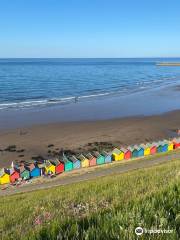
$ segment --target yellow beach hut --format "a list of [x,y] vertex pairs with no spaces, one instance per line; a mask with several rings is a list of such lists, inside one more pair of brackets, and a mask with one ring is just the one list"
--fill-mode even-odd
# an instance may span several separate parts
[[56,173],[56,169],[55,165],[50,162],[51,161],[46,161],[45,164],[45,173],[48,174],[55,174]]
[[144,156],[147,156],[151,154],[151,148],[150,144],[142,144],[140,145],[144,150]]
[[89,160],[82,154],[81,154],[78,156],[77,157],[81,162],[81,166],[82,168],[89,167]]
[[119,150],[120,149],[115,148],[112,152],[112,159],[115,161],[119,161],[124,159],[124,152]]
[[168,151],[172,151],[174,149],[174,145],[172,141],[167,141],[168,147]]
[[0,175],[0,184],[6,184],[10,183],[10,174],[9,170],[8,170],[4,168],[4,169],[1,170]]

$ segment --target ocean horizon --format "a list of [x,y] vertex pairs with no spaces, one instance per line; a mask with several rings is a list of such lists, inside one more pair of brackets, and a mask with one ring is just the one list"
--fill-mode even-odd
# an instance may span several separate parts
[[9,109],[14,109],[34,107],[41,107],[49,105],[65,103],[76,101],[82,101],[85,99],[98,98],[104,96],[118,95],[122,96],[137,92],[147,91],[159,87],[166,87],[166,86],[180,83],[180,67],[159,67],[155,64],[159,62],[180,62],[180,58],[0,58],[0,110]]

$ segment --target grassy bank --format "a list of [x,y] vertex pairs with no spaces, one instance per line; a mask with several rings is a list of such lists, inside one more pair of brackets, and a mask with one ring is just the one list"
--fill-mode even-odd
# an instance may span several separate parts
[[0,232],[2,239],[58,239],[76,239],[136,239],[134,229],[139,226],[149,229],[153,228],[158,229],[173,229],[173,233],[169,234],[157,234],[153,236],[148,234],[141,235],[140,239],[169,239],[179,239],[180,235],[178,231],[180,228],[180,182],[179,178],[180,174],[180,161],[176,160],[152,168],[133,171],[125,174],[110,176],[95,180],[51,189],[43,190],[11,196],[2,197],[0,200]]

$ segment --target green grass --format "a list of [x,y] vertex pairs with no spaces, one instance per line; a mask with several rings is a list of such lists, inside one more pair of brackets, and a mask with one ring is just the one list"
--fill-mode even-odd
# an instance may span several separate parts
[[164,164],[146,169],[138,170],[123,174],[110,176],[95,180],[66,186],[56,187],[51,189],[43,190],[3,197],[0,200],[0,230],[1,238],[9,240],[32,239],[44,240],[49,239],[75,239],[79,240],[84,239],[115,239],[125,239],[129,240],[138,239],[133,231],[138,225],[147,229],[173,229],[173,233],[169,234],[159,234],[153,235],[145,234],[138,238],[139,239],[163,239],[172,240],[179,239],[180,235],[180,182],[179,178],[180,174],[180,160],[175,160]]

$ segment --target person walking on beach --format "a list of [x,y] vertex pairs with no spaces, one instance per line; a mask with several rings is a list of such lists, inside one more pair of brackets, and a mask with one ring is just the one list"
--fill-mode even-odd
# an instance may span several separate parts
[[75,99],[75,103],[79,102],[78,101],[78,96],[76,96]]

